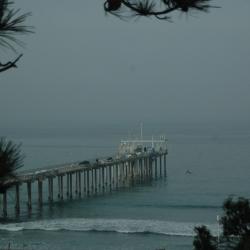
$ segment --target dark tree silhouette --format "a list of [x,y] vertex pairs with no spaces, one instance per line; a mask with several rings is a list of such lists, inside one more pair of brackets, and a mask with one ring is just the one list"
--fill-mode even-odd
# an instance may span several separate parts
[[223,233],[220,241],[217,247],[216,242],[209,231],[205,226],[197,227],[195,229],[196,235],[194,239],[193,244],[196,250],[216,250],[214,249],[223,250],[250,250],[250,203],[248,199],[240,197],[240,198],[234,200],[231,196],[225,200],[223,206],[224,214],[221,219],[221,223],[223,227]]
[[21,152],[20,147],[22,146],[19,144],[17,145],[11,141],[9,141],[3,138],[0,138],[0,193],[4,193],[7,189],[11,187],[11,184],[6,185],[4,181],[5,181],[6,178],[11,177],[15,177],[15,171],[23,166],[23,162],[24,156]]
[[223,226],[223,234],[226,238],[228,249],[241,250],[250,249],[250,203],[248,199],[240,197],[234,201],[232,197],[228,197],[230,198],[226,199],[223,205],[224,215],[221,219],[221,222]]
[[170,13],[178,10],[184,12],[188,12],[192,10],[196,10],[206,12],[212,7],[217,7],[210,4],[211,0],[105,0],[104,7],[105,11],[120,17],[126,16],[126,12],[129,11],[129,16],[153,16],[158,19],[165,20],[171,20]]
[[230,198],[226,199],[223,205],[224,215],[221,219],[221,222],[223,226],[223,232],[225,236],[229,236],[233,235],[235,236],[239,236],[247,234],[250,234],[250,204],[249,200],[241,197],[234,201],[232,197],[228,197]]
[[215,250],[217,249],[216,244],[215,238],[211,235],[210,231],[205,227],[207,226],[202,226],[198,227],[195,227],[194,232],[195,230],[196,235],[194,239],[193,244],[195,250]]
[[[11,8],[12,2],[8,0],[0,0],[0,46],[3,47],[10,49],[16,52],[15,47],[15,45],[23,46],[23,44],[20,40],[16,38],[16,35],[31,33],[32,33],[32,28],[33,27],[24,25],[25,20],[26,21],[27,17],[31,15],[31,13],[19,14],[20,13],[20,9],[15,10]],[[3,64],[0,60],[0,72],[2,72],[8,70],[8,69],[17,67],[17,63],[22,56],[22,54],[18,55],[14,60],[4,63]]]

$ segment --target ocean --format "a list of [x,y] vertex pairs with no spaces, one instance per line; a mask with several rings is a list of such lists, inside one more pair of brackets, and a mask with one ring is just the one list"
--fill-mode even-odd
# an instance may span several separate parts
[[[62,202],[58,201],[50,205],[46,202],[41,210],[37,207],[34,200],[32,215],[27,213],[25,197],[23,193],[21,204],[21,215],[17,218],[10,212],[9,219],[0,221],[0,247],[6,247],[10,243],[13,248],[34,249],[38,250],[47,249],[63,250],[70,249],[107,249],[116,250],[120,249],[151,250],[159,249],[174,250],[188,250],[193,249],[192,244],[195,226],[205,224],[216,236],[220,230],[216,217],[222,214],[222,203],[229,195],[250,197],[249,181],[250,171],[250,124],[228,124],[157,124],[145,125],[144,136],[150,138],[152,134],[157,135],[165,134],[168,139],[167,178],[157,180],[97,196],[93,197]],[[38,168],[51,165],[82,160],[100,158],[114,155],[121,139],[132,138],[135,134],[139,135],[139,129],[131,132],[131,125],[110,125],[106,124],[79,128],[1,129],[1,135],[13,140],[18,143],[22,141],[22,149],[26,156],[24,169]],[[8,199],[10,203],[14,203],[14,194],[9,194]]]

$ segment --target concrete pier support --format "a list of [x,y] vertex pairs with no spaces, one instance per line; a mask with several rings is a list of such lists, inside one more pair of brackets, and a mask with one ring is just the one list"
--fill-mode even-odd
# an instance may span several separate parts
[[139,159],[139,164],[138,162],[139,166],[139,174],[138,172],[139,175],[139,179],[138,177],[139,183],[142,183],[142,159]]
[[49,177],[48,180],[48,201],[51,202],[53,201],[53,177]]
[[15,211],[16,215],[19,215],[20,213],[20,195],[19,188],[19,184],[16,184],[15,189],[16,193],[15,198]]
[[42,207],[43,199],[43,189],[42,191],[43,183],[43,182],[40,178],[38,181],[38,203],[39,207]]
[[148,178],[148,158],[146,158],[148,157],[144,158],[144,180],[147,180]]
[[78,172],[75,172],[75,193],[77,196],[78,192],[79,184],[78,183],[79,179],[78,178]]
[[95,167],[94,172],[94,191],[96,195],[97,193],[97,189],[98,185],[97,180],[97,170]]
[[60,194],[61,190],[61,183],[60,176],[57,176],[58,184],[58,188],[57,192],[58,190],[58,195],[57,196],[60,201],[61,196],[61,192]]
[[4,191],[3,196],[3,217],[7,217],[7,191]]
[[162,178],[162,156],[160,154],[159,158],[160,164],[160,178]]
[[[144,150],[142,153],[127,155],[127,157],[122,156],[119,158],[115,158],[111,161],[97,161],[94,163],[83,163],[67,165],[67,164],[60,166],[60,170],[57,165],[53,168],[47,168],[41,171],[34,170],[25,174],[21,174],[14,178],[9,178],[8,183],[14,184],[13,192],[15,192],[15,199],[14,203],[16,215],[19,215],[20,211],[20,198],[21,200],[20,186],[25,182],[27,186],[27,192],[28,198],[27,205],[30,212],[32,208],[32,182],[38,183],[37,194],[36,191],[34,197],[38,202],[39,207],[42,207],[43,201],[43,195],[45,195],[49,202],[53,202],[53,196],[57,195],[59,200],[63,200],[63,196],[67,195],[68,198],[72,199],[75,193],[77,197],[95,195],[100,193],[111,192],[125,186],[133,185],[161,177],[167,177],[167,172],[166,159],[167,151],[148,151]],[[4,216],[7,216],[7,196],[5,192],[2,197],[2,212]],[[48,188],[43,189],[43,182],[45,179],[48,184]],[[66,185],[64,194],[63,180],[65,175],[66,175],[65,179]],[[53,182],[54,178],[56,182],[55,184],[55,194],[53,194]],[[81,174],[81,173],[83,173],[83,179]]]
[[125,175],[124,178],[125,176],[125,181],[127,181],[128,177],[128,162],[124,163],[125,165]]
[[63,175],[61,175],[60,178],[60,200],[63,200],[63,192],[64,194],[63,190],[64,192],[63,179]]
[[28,210],[30,210],[31,212],[32,206],[32,202],[31,197],[32,199],[31,194],[31,182],[27,182],[27,189],[28,199],[27,204]]
[[78,175],[78,188],[79,192],[78,190],[78,196],[81,197],[81,186],[82,188],[81,179],[81,173],[79,170]]
[[101,193],[101,188],[102,174],[102,170],[99,166],[98,171],[98,192]]
[[153,162],[152,157],[150,157],[148,158],[149,162],[149,179],[152,180],[153,178],[153,169],[152,165],[153,167]]
[[105,190],[105,170],[103,166],[101,170],[101,173],[102,177],[101,175],[102,182],[102,191],[104,194]]
[[164,177],[166,178],[167,177],[167,173],[166,160],[166,154],[164,154]]
[[119,172],[119,167],[117,163],[115,166],[115,185],[117,190],[119,186],[119,174],[118,170]]
[[155,179],[159,178],[158,177],[158,173],[157,169],[158,171],[157,166],[157,159],[155,156],[154,162],[155,172],[154,176],[155,174]]
[[53,201],[54,192],[53,189],[54,191],[53,179],[55,178],[51,177],[51,194],[50,198],[51,196],[51,201]]
[[73,197],[73,192],[72,179],[72,173],[70,173],[69,176],[69,196],[71,200]]
[[67,174],[66,177],[66,194],[67,198],[69,198],[70,186],[70,174]]
[[87,183],[86,179],[87,179],[86,175],[87,177],[86,170],[84,170],[83,173],[83,181],[84,179],[83,188],[83,192],[86,197],[87,192],[87,188],[86,187]]
[[121,169],[121,178],[120,176],[122,185],[123,187],[125,184],[125,164],[126,163],[122,162]]
[[94,194],[94,171],[95,170],[91,169],[91,194]]
[[89,175],[89,170],[87,170],[87,195],[89,198],[90,194],[90,188]]
[[133,161],[130,162],[130,166],[131,180],[131,185],[133,186],[135,184],[135,180],[134,176],[135,172],[134,174],[135,168],[135,162]]
[[108,167],[109,172],[108,170],[109,174],[109,191],[112,192],[112,171],[111,173],[112,169],[111,165],[109,166]]
[[151,157],[147,157],[148,159],[148,180],[151,180],[151,171],[152,173],[151,168]]

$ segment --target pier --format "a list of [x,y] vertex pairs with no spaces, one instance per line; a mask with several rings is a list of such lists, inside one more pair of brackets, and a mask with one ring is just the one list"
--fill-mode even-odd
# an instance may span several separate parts
[[[97,160],[94,162],[84,161],[46,168],[29,170],[17,173],[15,177],[4,180],[4,185],[13,187],[2,194],[2,202],[0,202],[2,206],[2,213],[3,217],[7,217],[9,212],[8,199],[10,193],[14,200],[14,213],[18,216],[21,212],[20,200],[25,201],[27,211],[32,212],[33,206],[41,208],[44,204],[74,199],[85,198],[119,190],[121,188],[131,186],[160,178],[167,178],[166,154],[168,153],[166,147],[161,147],[150,151],[145,148],[137,152],[135,147],[132,154],[127,153],[116,156],[114,159],[110,157],[104,160]],[[130,142],[136,145],[135,142],[123,141],[122,146],[127,145],[131,148]],[[126,150],[128,147],[121,147]],[[22,197],[19,196],[22,190]],[[32,190],[36,190],[35,194]]]

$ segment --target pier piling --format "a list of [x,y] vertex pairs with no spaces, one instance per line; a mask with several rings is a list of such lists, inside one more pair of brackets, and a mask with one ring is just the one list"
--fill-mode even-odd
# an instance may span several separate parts
[[15,192],[16,190],[15,203],[15,211],[18,216],[20,212],[20,195],[19,188],[19,184],[15,184],[17,185],[14,187],[16,187]]
[[43,193],[42,189],[43,185],[43,183],[41,179],[39,179],[38,182],[38,203],[39,207],[42,207],[43,199],[42,195]]
[[[64,175],[66,184],[65,190],[65,194],[68,199],[73,199],[73,187],[74,189],[74,197],[88,197],[91,195],[97,195],[101,193],[110,192],[117,190],[122,187],[133,186],[139,183],[144,183],[153,179],[157,179],[159,173],[159,177],[167,177],[167,172],[166,159],[167,151],[158,153],[153,151],[154,152],[146,152],[129,157],[123,158],[117,158],[114,160],[101,163],[97,161],[92,164],[72,164],[45,170],[36,170],[32,173],[18,175],[9,180],[13,182],[15,197],[14,206],[16,215],[20,215],[20,189],[23,183],[25,183],[27,187],[27,203],[28,211],[31,212],[32,208],[32,198],[37,199],[38,203],[38,207],[42,208],[43,202],[43,192],[48,198],[49,203],[53,203],[53,182],[54,178],[57,178],[57,192],[58,200],[63,202],[64,190]],[[5,192],[2,197],[2,213],[5,218],[7,215],[7,193]],[[32,194],[32,184],[33,182],[37,183],[37,193]],[[44,182],[48,186],[43,189]],[[74,184],[71,182],[74,176]]]
[[3,217],[7,217],[7,191],[4,191],[3,194]]
[[27,187],[28,201],[27,203],[28,209],[30,212],[32,208],[31,193],[31,181],[30,181],[28,182],[27,183]]

